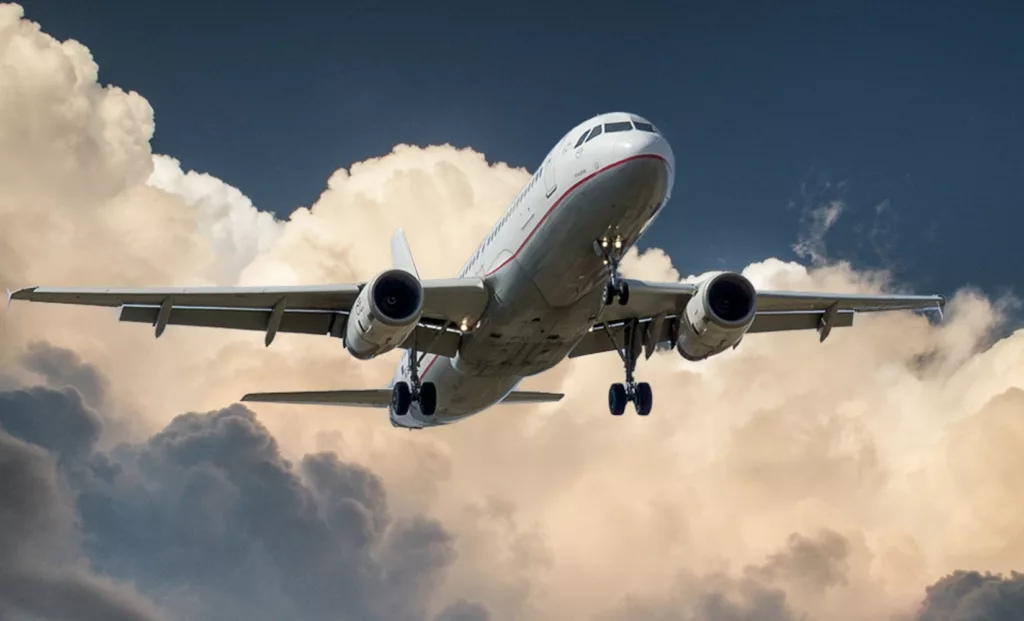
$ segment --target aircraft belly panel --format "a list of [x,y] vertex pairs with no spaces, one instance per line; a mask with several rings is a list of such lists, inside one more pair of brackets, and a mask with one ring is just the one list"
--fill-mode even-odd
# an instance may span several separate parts
[[658,208],[669,178],[668,172],[661,161],[652,159],[634,161],[598,174],[570,192],[551,212],[542,228],[519,255],[520,268],[529,273],[545,301],[551,306],[562,307],[572,304],[599,285],[603,284],[607,272],[603,259],[594,252],[593,244],[598,238],[620,236],[628,246],[634,243]]

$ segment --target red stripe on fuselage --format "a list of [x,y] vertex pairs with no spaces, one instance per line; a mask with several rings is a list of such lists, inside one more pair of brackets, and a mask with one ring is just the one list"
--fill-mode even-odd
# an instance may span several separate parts
[[[624,159],[599,169],[576,182],[559,196],[538,222],[513,254],[498,266],[486,274],[485,278],[493,275],[518,256],[525,246],[539,229],[546,220],[567,196],[583,184],[599,175],[619,166],[635,160],[651,158],[661,160],[667,164],[665,158],[657,154],[638,154]],[[425,377],[440,355],[434,353],[434,356],[421,373],[421,377]]]

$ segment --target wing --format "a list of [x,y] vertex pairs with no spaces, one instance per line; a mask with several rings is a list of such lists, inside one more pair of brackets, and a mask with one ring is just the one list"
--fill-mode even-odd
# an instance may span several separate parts
[[[342,336],[352,306],[365,283],[343,285],[276,287],[225,287],[109,289],[31,287],[8,294],[12,300],[93,306],[120,307],[120,321],[146,323],[156,326],[156,336],[160,336],[167,325],[180,325],[262,331],[266,333],[266,345],[270,344],[278,332]],[[457,350],[461,333],[453,328],[462,322],[475,323],[483,313],[489,300],[488,292],[480,278],[422,280],[424,298],[422,318],[414,334],[402,347],[409,348],[414,338],[420,352],[452,357]]]
[[[391,389],[371,389],[367,390],[347,390],[299,392],[251,393],[244,396],[240,401],[287,404],[324,405],[384,408],[391,404],[392,393]],[[563,394],[525,391],[513,391],[499,403],[506,404],[514,404],[556,402],[562,399]]]
[[[946,300],[942,296],[866,295],[779,291],[757,291],[757,312],[748,333],[754,333],[818,329],[823,341],[832,328],[852,326],[855,313],[904,310],[943,310]],[[675,340],[678,319],[690,299],[697,291],[698,284],[682,283],[657,283],[628,279],[629,304],[607,306],[591,330],[570,353],[570,358],[616,350],[614,343],[623,343],[622,334],[628,325],[637,322],[641,330],[640,339],[633,342],[645,348],[648,358],[658,345]]]

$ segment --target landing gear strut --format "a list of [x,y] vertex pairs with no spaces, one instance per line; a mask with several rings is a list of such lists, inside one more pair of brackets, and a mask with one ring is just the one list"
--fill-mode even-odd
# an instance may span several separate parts
[[645,382],[636,383],[633,375],[642,346],[641,329],[640,323],[634,320],[627,323],[622,327],[625,337],[625,347],[620,347],[613,335],[607,323],[603,324],[604,331],[608,336],[623,362],[625,369],[625,382],[612,384],[608,393],[608,403],[611,414],[615,416],[622,416],[628,403],[632,401],[639,416],[646,416],[650,414],[653,404],[653,395],[650,385]]
[[421,383],[419,375],[419,353],[414,345],[409,352],[409,372],[411,382],[401,381],[396,382],[392,389],[391,407],[397,416],[405,416],[413,402],[418,403],[423,416],[431,416],[435,413],[437,402],[437,393],[435,384],[431,382]]
[[620,305],[627,305],[629,298],[629,291],[628,284],[619,276],[618,271],[623,252],[623,243],[620,236],[616,236],[611,240],[604,238],[594,241],[594,252],[603,259],[609,270],[610,279],[605,289],[604,296],[604,305],[610,305],[615,298]]

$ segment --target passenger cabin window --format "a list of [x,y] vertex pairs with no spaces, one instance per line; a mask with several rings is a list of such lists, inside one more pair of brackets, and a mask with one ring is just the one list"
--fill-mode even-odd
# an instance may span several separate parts
[[588,142],[598,136],[602,133],[602,125],[597,125],[592,129],[590,134],[586,141]]
[[629,131],[633,129],[632,125],[628,120],[623,122],[618,122],[606,123],[604,126],[604,130],[606,133],[615,132]]
[[657,133],[652,124],[638,121],[634,121],[633,123],[638,130],[653,133]]

